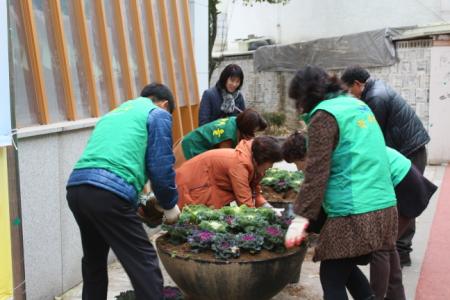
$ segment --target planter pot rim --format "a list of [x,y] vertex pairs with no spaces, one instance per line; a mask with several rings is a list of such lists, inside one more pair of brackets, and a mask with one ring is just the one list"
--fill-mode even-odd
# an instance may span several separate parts
[[190,256],[185,257],[177,254],[178,253],[173,253],[164,247],[160,246],[162,240],[165,238],[167,234],[164,234],[156,239],[155,243],[157,248],[160,252],[165,254],[173,258],[184,260],[194,261],[202,263],[225,264],[244,264],[265,263],[283,258],[287,258],[295,255],[306,247],[306,243],[304,241],[299,247],[295,247],[292,249],[290,249],[283,253],[281,253],[274,257],[262,259],[258,259],[258,254],[254,254],[255,259],[248,260],[236,259],[224,260],[218,259],[212,256],[210,259],[207,259]]

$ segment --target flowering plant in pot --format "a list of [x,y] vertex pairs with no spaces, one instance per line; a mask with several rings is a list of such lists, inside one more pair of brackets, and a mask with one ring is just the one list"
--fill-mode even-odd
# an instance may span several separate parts
[[289,216],[277,217],[271,208],[226,207],[216,210],[199,205],[184,207],[177,224],[162,226],[168,232],[155,241],[159,256],[166,270],[184,294],[193,299],[270,299],[286,285],[300,268],[306,249],[305,245],[289,250],[284,247],[284,237],[291,220]]
[[296,198],[304,178],[302,171],[289,171],[276,168],[272,168],[267,170],[265,175],[261,182],[262,190],[265,197],[270,203],[276,207],[285,207],[282,202],[293,202]]

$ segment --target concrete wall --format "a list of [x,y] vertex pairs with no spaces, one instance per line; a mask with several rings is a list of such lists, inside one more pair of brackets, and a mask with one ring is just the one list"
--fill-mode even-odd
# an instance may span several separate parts
[[[431,44],[428,40],[421,43],[400,42],[397,46],[397,52],[400,62],[390,67],[371,68],[369,71],[373,77],[383,79],[403,96],[407,101],[415,110],[427,129],[429,125],[429,106],[430,66]],[[247,105],[261,111],[269,112],[278,111],[284,111],[287,115],[288,125],[295,128],[297,125],[297,117],[292,100],[288,97],[287,92],[288,86],[294,73],[290,72],[255,72],[254,68],[252,54],[243,56],[227,57],[214,72],[211,81],[211,85],[215,84],[220,73],[227,64],[231,63],[235,63],[241,66],[244,72],[244,84],[242,89]]]
[[393,27],[419,25],[427,25],[433,23],[444,23],[450,21],[450,0],[438,0],[416,1],[402,0],[394,1],[388,0],[366,1],[326,0],[319,1],[311,0],[291,0],[285,5],[273,5],[265,3],[255,3],[251,6],[244,6],[241,1],[224,0],[219,8],[226,14],[227,22],[226,39],[228,43],[228,50],[232,51],[237,45],[232,43],[237,39],[247,38],[250,33],[260,36],[268,36],[277,42],[285,44],[320,38],[336,36],[388,27]]
[[46,133],[42,133],[43,126],[35,130],[31,128],[19,133],[19,161],[24,253],[27,300],[50,299],[81,282],[81,260],[82,256],[80,234],[72,214],[69,209],[65,197],[65,186],[69,175],[76,161],[80,156],[89,136],[91,131],[90,127],[71,131],[57,132],[62,129],[52,125],[52,130]]

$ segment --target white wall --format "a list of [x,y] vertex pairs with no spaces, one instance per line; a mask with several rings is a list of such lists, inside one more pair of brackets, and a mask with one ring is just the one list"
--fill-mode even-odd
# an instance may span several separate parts
[[190,5],[191,25],[194,44],[195,57],[200,95],[203,91],[209,87],[208,82],[208,0],[189,0]]
[[237,46],[233,43],[236,39],[245,38],[250,34],[270,37],[279,43],[285,44],[326,37],[336,36],[386,27],[392,27],[416,25],[424,25],[435,23],[450,22],[450,0],[388,0],[366,1],[330,0],[291,0],[287,5],[260,3],[256,3],[251,6],[244,6],[240,0],[236,0],[233,4],[232,0],[224,0],[219,9],[227,14],[228,24],[228,50],[233,51]]

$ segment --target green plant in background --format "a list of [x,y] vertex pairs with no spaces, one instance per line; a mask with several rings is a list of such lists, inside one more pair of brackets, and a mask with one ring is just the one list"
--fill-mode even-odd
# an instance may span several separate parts
[[266,112],[262,113],[262,115],[265,119],[268,122],[269,126],[273,126],[280,127],[284,126],[286,121],[286,114],[282,112]]
[[300,186],[303,181],[304,177],[303,173],[299,171],[289,171],[276,168],[272,168],[267,170],[265,176],[261,181],[261,185],[267,186],[271,187],[274,191],[279,192],[285,192],[292,189],[298,193]]

